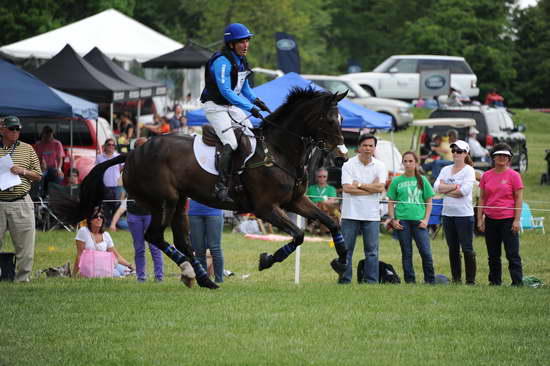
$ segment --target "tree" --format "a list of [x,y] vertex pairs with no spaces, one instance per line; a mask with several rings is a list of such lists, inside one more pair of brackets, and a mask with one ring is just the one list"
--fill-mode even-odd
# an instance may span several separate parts
[[424,16],[415,21],[408,22],[404,32],[403,45],[405,53],[452,55],[465,57],[478,77],[478,84],[483,92],[496,86],[509,101],[517,100],[511,88],[517,74],[513,63],[514,57],[514,46],[509,15],[514,1],[475,0],[464,0],[460,2],[449,0],[440,0],[427,10]]
[[520,103],[533,107],[548,107],[548,95],[550,95],[550,0],[540,0],[536,7],[532,7],[519,11],[515,14],[514,21],[517,30],[516,47],[518,51],[515,60],[515,64],[518,70],[518,75],[517,82],[515,86],[516,93],[520,98]]

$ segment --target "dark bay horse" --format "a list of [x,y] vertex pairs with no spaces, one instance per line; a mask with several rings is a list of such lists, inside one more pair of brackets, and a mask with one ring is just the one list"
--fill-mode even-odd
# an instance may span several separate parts
[[[217,200],[212,192],[218,177],[207,172],[200,167],[193,153],[193,136],[167,135],[153,138],[127,155],[122,155],[97,165],[83,181],[80,191],[80,203],[69,210],[60,206],[57,211],[72,222],[85,217],[101,203],[103,184],[102,178],[105,170],[111,166],[124,162],[123,178],[125,190],[141,205],[150,209],[152,217],[151,223],[145,235],[147,241],[156,245],[182,269],[182,279],[195,277],[200,286],[211,288],[218,287],[208,276],[194,255],[189,240],[184,205],[188,197],[209,206],[233,211],[252,212],[258,217],[272,224],[292,236],[292,240],[272,254],[261,253],[259,263],[259,271],[269,268],[275,263],[284,261],[303,241],[304,233],[287,216],[284,210],[296,213],[310,219],[318,220],[330,230],[338,257],[331,262],[332,267],[340,276],[346,269],[346,251],[339,225],[314,205],[305,195],[308,183],[305,168],[308,152],[317,145],[330,150],[345,149],[341,128],[342,119],[336,105],[348,93],[338,94],[298,88],[290,92],[285,103],[262,121],[261,127],[254,131],[257,142],[255,153],[247,162],[240,176],[243,189],[240,193],[232,191],[234,203],[223,203]],[[171,225],[175,247],[164,241],[164,230]]]

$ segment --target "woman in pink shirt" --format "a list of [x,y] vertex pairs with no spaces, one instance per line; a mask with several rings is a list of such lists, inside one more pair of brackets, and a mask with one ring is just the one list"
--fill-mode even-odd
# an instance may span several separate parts
[[480,231],[485,233],[485,239],[488,253],[489,275],[489,281],[491,285],[502,285],[501,244],[504,244],[505,253],[509,263],[509,269],[513,286],[521,286],[523,276],[521,258],[519,252],[520,243],[519,238],[520,222],[523,190],[524,186],[520,175],[509,167],[512,155],[511,149],[509,145],[503,143],[497,145],[493,148],[492,157],[494,161],[494,168],[483,174],[480,183],[480,194],[477,224]]

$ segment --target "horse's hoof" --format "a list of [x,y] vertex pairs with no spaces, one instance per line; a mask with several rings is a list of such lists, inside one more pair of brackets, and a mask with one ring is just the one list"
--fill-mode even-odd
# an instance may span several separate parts
[[342,263],[338,260],[340,259],[335,259],[331,261],[331,266],[334,271],[340,275],[343,275],[346,270],[347,265],[344,263]]
[[180,267],[182,271],[182,276],[192,279],[196,277],[195,271],[194,271],[193,267],[190,262],[186,261],[182,263],[181,262]]
[[183,283],[184,283],[186,287],[191,288],[194,286],[195,279],[193,278],[187,277],[182,274],[180,278]]
[[260,253],[259,266],[259,271],[270,268],[273,264],[273,256],[267,253],[262,253],[261,255]]
[[207,276],[202,276],[204,277],[197,277],[196,280],[200,287],[204,287],[212,289],[216,289],[220,287],[215,283]]

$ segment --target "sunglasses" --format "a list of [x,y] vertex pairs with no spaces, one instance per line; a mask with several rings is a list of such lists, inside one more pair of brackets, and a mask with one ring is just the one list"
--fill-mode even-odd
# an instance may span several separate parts
[[19,127],[9,127],[8,130],[13,131],[21,131],[21,128]]
[[102,219],[105,217],[101,214],[96,214],[98,215],[95,215],[91,218],[95,219],[96,218]]
[[465,150],[457,149],[452,149],[452,151],[451,149],[452,153],[460,154],[465,153],[467,152]]
[[117,146],[115,144],[109,143],[110,144],[105,144],[105,146]]

